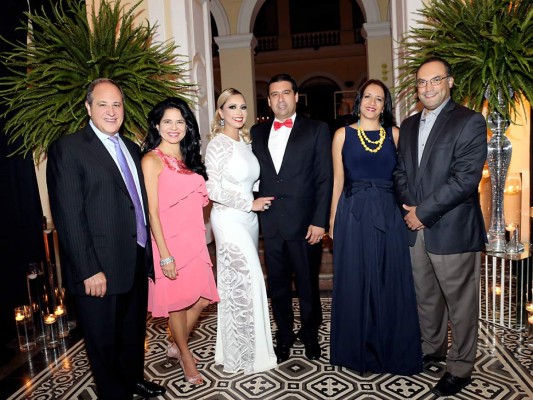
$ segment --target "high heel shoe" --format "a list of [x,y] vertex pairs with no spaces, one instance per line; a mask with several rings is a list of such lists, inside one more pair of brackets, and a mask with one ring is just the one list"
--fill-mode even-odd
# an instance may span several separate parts
[[184,376],[185,379],[188,383],[196,385],[200,385],[204,384],[203,376],[199,373],[198,374],[193,376],[189,376],[186,374],[182,359],[180,357],[179,363],[182,369]]
[[[177,362],[178,364],[181,358],[181,354],[179,349],[176,343],[171,343],[167,348],[167,360],[175,359],[176,364]],[[199,364],[197,363],[199,362],[197,358],[193,356],[193,357],[195,364]]]
[[180,363],[181,357],[180,351],[178,347],[175,343],[171,343],[173,344],[168,345],[166,354],[168,362],[169,361],[174,358],[176,363]]

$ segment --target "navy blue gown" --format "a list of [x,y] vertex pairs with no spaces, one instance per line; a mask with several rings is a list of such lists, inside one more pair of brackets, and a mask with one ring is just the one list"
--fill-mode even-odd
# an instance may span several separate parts
[[[367,152],[360,142],[355,129],[348,126],[342,151],[345,177],[345,185],[337,206],[333,242],[334,276],[331,324],[331,364],[349,368],[359,372],[388,373],[403,375],[412,375],[422,371],[421,343],[415,293],[407,237],[407,229],[393,192],[392,174],[396,163],[396,152],[391,129],[387,129],[387,136],[382,148],[376,153]],[[372,140],[379,139],[379,131],[366,131],[366,135]]]

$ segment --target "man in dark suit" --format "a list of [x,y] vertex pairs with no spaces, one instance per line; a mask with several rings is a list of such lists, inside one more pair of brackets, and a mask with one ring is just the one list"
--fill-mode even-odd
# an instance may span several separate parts
[[134,394],[150,397],[163,395],[165,388],[144,379],[144,343],[146,323],[148,277],[153,277],[153,267],[149,235],[146,199],[138,146],[118,133],[124,120],[124,100],[121,88],[110,79],[98,79],[89,85],[85,104],[90,120],[89,124],[77,133],[65,136],[53,143],[48,152],[47,179],[52,215],[57,230],[62,253],[62,262],[69,292],[74,298],[77,312],[100,400],[131,399]]
[[[271,206],[260,215],[261,227],[265,242],[265,258],[268,271],[268,280],[274,318],[277,326],[275,351],[279,362],[287,360],[296,337],[304,344],[307,358],[316,360],[322,355],[318,340],[318,332],[322,319],[322,313],[319,294],[318,275],[322,249],[321,245],[328,220],[332,185],[331,136],[325,123],[311,120],[296,114],[296,106],[298,99],[298,90],[294,79],[286,74],[279,74],[270,79],[268,102],[275,116],[274,120],[252,127],[252,147],[260,165],[260,175],[259,196],[274,196]],[[293,273],[300,303],[301,327],[296,336],[293,330],[294,316],[292,308],[292,279]]]
[[[487,153],[486,137],[487,133],[486,123],[482,115],[455,103],[449,96],[454,82],[450,65],[440,58],[430,58],[422,63],[417,72],[416,81],[419,99],[425,107],[423,111],[406,119],[400,127],[399,151],[398,162],[394,175],[396,194],[405,212],[405,221],[410,230],[409,238],[422,338],[423,363],[446,361],[447,371],[432,391],[439,396],[449,396],[458,392],[470,383],[476,354],[478,327],[478,302],[481,251],[486,240],[484,223],[479,202],[478,187]],[[451,325],[452,335],[451,347],[448,351],[448,321]]]

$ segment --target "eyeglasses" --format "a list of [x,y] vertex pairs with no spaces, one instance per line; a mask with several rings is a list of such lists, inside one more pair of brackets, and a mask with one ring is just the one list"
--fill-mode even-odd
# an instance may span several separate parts
[[[432,86],[439,86],[442,82],[445,79],[449,79],[450,77],[451,76],[446,76],[442,77],[438,76],[429,80]],[[418,79],[420,80],[416,80],[416,83],[417,87],[422,88],[427,86],[428,81],[426,80]]]

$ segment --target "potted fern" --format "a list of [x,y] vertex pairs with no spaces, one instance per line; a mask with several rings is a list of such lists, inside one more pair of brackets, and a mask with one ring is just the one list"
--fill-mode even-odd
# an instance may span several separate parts
[[7,119],[5,128],[11,143],[21,142],[15,153],[25,155],[32,151],[38,161],[51,143],[62,135],[77,131],[86,123],[87,117],[83,104],[85,100],[85,90],[90,82],[99,77],[108,77],[118,82],[124,90],[126,116],[124,134],[139,140],[145,135],[146,115],[153,105],[166,96],[175,96],[187,98],[194,94],[192,85],[183,81],[186,61],[176,55],[177,46],[172,42],[154,43],[153,38],[156,26],[144,25],[136,26],[134,22],[136,10],[140,1],[127,11],[118,1],[102,0],[97,9],[93,5],[88,16],[84,0],[67,0],[53,4],[50,17],[43,11],[26,13],[29,43],[10,43],[13,50],[4,54],[1,61],[12,74],[0,79],[0,101],[8,110],[3,116]]
[[431,56],[440,56],[451,64],[454,75],[454,89],[452,93],[454,100],[480,112],[486,107],[488,112],[488,122],[493,134],[488,145],[488,160],[492,191],[492,211],[487,250],[497,252],[505,251],[505,229],[503,219],[503,194],[505,179],[511,156],[511,144],[504,134],[519,107],[524,107],[521,96],[533,105],[533,2],[529,0],[433,0],[418,12],[420,25],[411,29],[402,40],[400,56],[405,62],[401,67],[400,83],[396,89],[398,95],[411,105],[415,100],[415,72],[422,61]]

